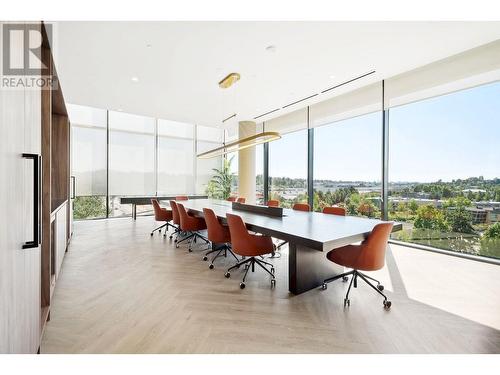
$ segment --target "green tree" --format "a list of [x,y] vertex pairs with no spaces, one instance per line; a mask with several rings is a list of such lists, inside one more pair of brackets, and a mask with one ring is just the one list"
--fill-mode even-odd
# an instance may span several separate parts
[[206,192],[209,197],[217,199],[228,199],[231,193],[231,188],[234,178],[234,173],[231,172],[231,164],[234,158],[234,156],[229,159],[224,158],[223,165],[221,169],[212,169],[216,173],[209,182],[206,189]]
[[460,233],[474,233],[474,229],[472,225],[472,217],[469,211],[463,206],[458,206],[453,208],[449,208],[446,212],[446,220],[450,225],[452,231]]
[[485,238],[492,239],[500,239],[500,222],[496,222],[488,227],[484,232],[483,235]]
[[431,229],[443,231],[447,231],[450,229],[445,219],[443,212],[437,209],[432,205],[426,205],[420,206],[417,210],[417,218],[415,219],[414,226],[421,229]]
[[416,201],[412,199],[409,203],[408,206],[409,209],[412,214],[414,215],[416,214],[418,209],[418,205]]
[[74,201],[74,219],[84,219],[106,217],[106,211],[105,198],[101,196],[77,196]]

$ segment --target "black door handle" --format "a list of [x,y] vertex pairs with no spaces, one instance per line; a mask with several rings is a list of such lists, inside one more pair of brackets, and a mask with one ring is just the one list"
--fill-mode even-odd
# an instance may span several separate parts
[[72,197],[71,195],[70,199],[75,199],[76,195],[76,178],[75,176],[71,176],[72,182],[73,180],[72,189]]
[[41,161],[42,157],[37,154],[23,153],[21,157],[31,159],[33,160],[33,240],[25,242],[22,247],[23,249],[34,248],[38,247],[41,242],[41,174]]

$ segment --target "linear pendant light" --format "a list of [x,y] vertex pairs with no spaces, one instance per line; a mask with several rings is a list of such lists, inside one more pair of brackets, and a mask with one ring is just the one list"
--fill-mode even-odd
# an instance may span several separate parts
[[[204,159],[212,158],[238,151],[261,144],[270,142],[281,138],[281,135],[277,132],[265,132],[265,124],[263,124],[263,132],[243,138],[237,140],[228,144],[223,144],[223,146],[198,154],[197,153],[197,158]],[[229,87],[240,79],[240,73],[231,73],[219,82],[219,86],[224,89]],[[235,114],[232,115],[223,120],[223,123],[237,115]]]
[[250,147],[280,139],[281,135],[277,132],[264,132],[244,138],[211,150],[198,154],[197,157],[201,159],[206,159],[215,157],[220,156],[225,154],[242,150]]

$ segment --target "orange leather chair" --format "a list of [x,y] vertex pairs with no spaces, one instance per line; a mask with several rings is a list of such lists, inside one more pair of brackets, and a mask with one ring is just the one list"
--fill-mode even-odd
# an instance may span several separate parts
[[268,200],[266,205],[269,207],[279,207],[279,203],[281,203],[277,200]]
[[[274,250],[274,245],[271,237],[258,235],[249,233],[241,217],[237,215],[227,213],[226,215],[231,237],[232,248],[235,253],[246,258],[228,269],[225,274],[226,279],[230,277],[230,271],[233,269],[238,268],[242,265],[246,265],[246,270],[242,281],[240,285],[241,290],[245,288],[245,280],[249,269],[251,268],[253,273],[255,270],[255,263],[261,267],[272,277],[271,282],[271,286],[274,287],[276,281],[274,274],[275,270],[273,265],[258,258],[266,254],[271,254]],[[271,266],[270,270],[267,269],[265,265]]]
[[214,261],[223,254],[226,258],[228,250],[238,263],[239,260],[233,252],[230,245],[231,241],[229,227],[220,223],[218,218],[212,210],[208,208],[204,208],[203,211],[208,233],[207,237],[211,244],[211,249],[207,252],[203,258],[204,262],[208,260],[208,255],[215,252],[218,252],[212,259],[209,265],[210,270],[214,268]]
[[164,224],[156,228],[151,232],[151,236],[153,236],[154,232],[158,230],[161,235],[161,229],[165,227],[164,237],[166,237],[169,226],[172,226],[175,230],[175,226],[169,223],[173,220],[173,215],[172,211],[161,207],[157,199],[150,199],[154,210],[155,221],[165,222]]
[[305,203],[295,203],[292,207],[293,211],[294,210],[309,212],[310,211],[310,207],[309,204]]
[[172,238],[175,233],[176,237],[174,241],[176,244],[178,241],[179,234],[183,234],[183,232],[180,227],[180,217],[178,209],[177,204],[176,202],[171,200],[172,201],[169,201],[172,212],[173,219],[172,220],[174,224],[175,232],[170,235],[170,239],[173,239]]
[[[309,204],[305,203],[294,203],[292,207],[293,210],[308,212],[310,211],[310,207]],[[279,249],[283,246],[289,242],[287,241],[283,241],[283,242],[277,245],[277,249]],[[274,253],[272,257],[278,257]]]
[[227,201],[234,202],[236,201],[237,197],[231,196],[228,198],[227,197]]
[[240,198],[237,198],[236,202],[239,203],[243,203],[243,205],[246,201],[247,200],[243,197],[238,197]]
[[177,206],[180,218],[180,227],[183,232],[189,233],[189,235],[176,243],[176,247],[179,247],[179,244],[184,241],[189,240],[189,244],[188,249],[190,253],[192,250],[192,246],[193,242],[196,243],[197,238],[198,238],[204,241],[208,244],[210,242],[198,232],[207,229],[206,223],[204,218],[200,217],[192,216],[188,214],[185,208],[182,203],[177,203]]
[[[347,272],[325,280],[323,284],[323,289],[327,289],[327,283],[341,278],[346,282],[349,275],[353,275],[346,295],[344,301],[344,307],[350,305],[349,294],[352,284],[356,289],[358,276],[377,292],[384,297],[383,305],[387,309],[391,308],[391,303],[382,292],[384,288],[379,281],[358,271],[372,271],[380,269],[384,266],[386,249],[389,237],[393,227],[393,222],[385,222],[376,225],[368,237],[360,245],[349,245],[335,249],[327,253],[327,257],[330,261],[348,268],[352,268],[352,271]],[[370,283],[369,279],[376,282],[377,286]]]
[[344,209],[346,208],[333,206],[334,207],[324,207],[322,212],[325,214],[329,214],[342,216],[346,216],[346,210]]
[[175,199],[177,201],[185,201],[189,199],[188,196],[182,195],[178,196],[176,196]]

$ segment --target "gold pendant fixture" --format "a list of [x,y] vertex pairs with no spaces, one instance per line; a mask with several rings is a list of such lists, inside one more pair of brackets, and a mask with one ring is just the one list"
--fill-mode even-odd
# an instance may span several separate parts
[[228,88],[238,81],[239,81],[240,78],[240,74],[238,73],[230,73],[219,82],[218,84],[220,88],[224,89]]
[[[278,132],[267,132],[263,129],[264,131],[258,134],[252,135],[224,145],[220,147],[198,154],[196,158],[205,159],[212,158],[239,151],[250,147],[280,139],[281,137]],[[227,89],[240,79],[240,73],[230,73],[218,83],[220,88]],[[223,123],[237,116],[234,114],[223,120]]]

